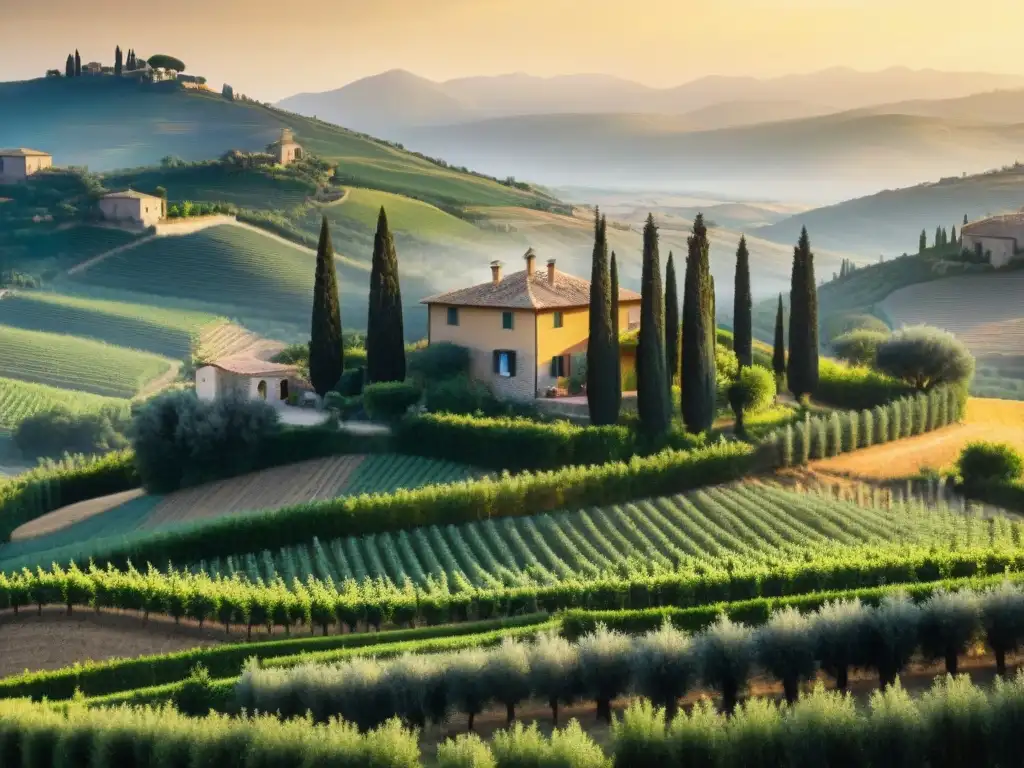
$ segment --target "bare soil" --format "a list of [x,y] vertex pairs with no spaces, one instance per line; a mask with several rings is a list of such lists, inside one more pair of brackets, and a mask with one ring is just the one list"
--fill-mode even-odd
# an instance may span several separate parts
[[15,529],[11,535],[11,540],[15,541],[33,538],[55,532],[78,522],[108,511],[126,502],[144,495],[142,488],[87,500],[63,507],[22,525]]

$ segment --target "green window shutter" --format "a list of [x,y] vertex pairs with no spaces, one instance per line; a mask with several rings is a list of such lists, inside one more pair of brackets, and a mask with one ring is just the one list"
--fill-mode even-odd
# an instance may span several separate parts
[[514,317],[512,312],[502,312],[502,327],[509,330],[513,329],[513,317]]
[[512,378],[516,376],[516,352],[512,351],[508,351],[508,364],[509,374]]
[[496,350],[493,353],[493,373],[498,374],[500,371],[500,352]]
[[553,378],[558,376],[558,357],[554,357],[551,359],[550,370],[550,374]]

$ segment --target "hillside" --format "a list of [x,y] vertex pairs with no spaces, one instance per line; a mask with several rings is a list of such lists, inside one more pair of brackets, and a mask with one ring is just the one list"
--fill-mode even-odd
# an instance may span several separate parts
[[726,196],[734,194],[757,195],[825,204],[887,188],[906,186],[924,178],[982,171],[1024,154],[1024,125],[990,125],[919,116],[840,114],[708,131],[689,131],[682,116],[610,113],[598,115],[563,114],[497,118],[455,125],[410,129],[401,136],[408,146],[499,175],[516,174],[545,184],[612,185],[672,189],[700,189]]
[[262,151],[286,126],[293,129],[299,142],[310,152],[343,165],[345,177],[354,184],[391,191],[427,200],[455,204],[547,206],[554,202],[543,195],[506,186],[491,180],[438,165],[362,134],[248,101],[229,101],[217,95],[182,89],[175,83],[145,84],[113,78],[60,79],[0,83],[0,100],[5,106],[5,118],[0,125],[0,146],[30,146],[52,152],[57,166],[81,165],[96,171],[155,165],[169,155],[188,161],[213,159],[232,149]]
[[[825,247],[857,252],[869,257],[882,253],[892,255],[917,252],[919,232],[924,229],[931,240],[935,227],[961,226],[965,214],[972,221],[989,215],[1017,211],[1024,205],[1024,166],[1013,165],[1000,170],[963,177],[959,175],[932,182],[882,192],[803,212],[758,230],[758,236],[778,242],[788,242],[799,236],[801,226],[807,226],[815,241]],[[1016,155],[1007,155],[999,166]]]

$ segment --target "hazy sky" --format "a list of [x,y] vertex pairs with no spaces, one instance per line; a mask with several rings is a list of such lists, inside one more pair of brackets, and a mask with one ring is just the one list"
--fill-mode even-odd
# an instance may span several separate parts
[[640,81],[653,86],[670,86],[708,74],[769,76],[845,65],[870,71],[896,65],[954,70],[1024,73],[1024,58],[1015,42],[1018,34],[993,38],[993,30],[1024,30],[1024,0],[977,0],[967,5],[955,0],[493,0],[187,0],[153,4],[106,0],[0,0],[5,36],[0,52],[0,80],[26,79],[62,65],[68,52],[79,47],[84,60],[112,63],[114,46],[134,47],[138,54],[168,53],[186,61],[190,72],[207,76],[214,85],[226,81],[255,98],[273,101],[296,92],[327,90],[368,75],[399,67],[436,80],[475,74],[522,72],[540,75],[602,72]]

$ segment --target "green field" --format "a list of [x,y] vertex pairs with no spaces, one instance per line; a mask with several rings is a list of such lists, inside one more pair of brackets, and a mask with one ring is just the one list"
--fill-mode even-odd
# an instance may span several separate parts
[[73,226],[69,228],[59,229],[29,223],[20,225],[8,224],[0,221],[0,264],[37,274],[50,270],[65,269],[99,254],[128,243],[137,238],[137,234],[93,226]]
[[368,455],[351,476],[341,490],[340,495],[353,496],[365,493],[393,493],[401,489],[411,489],[434,484],[444,484],[477,478],[482,474],[475,469],[461,464],[398,454]]
[[172,310],[143,304],[98,300],[41,292],[18,292],[9,294],[0,301],[0,325],[28,330],[56,333],[72,333],[76,336],[178,359],[188,359],[192,342],[203,329],[219,321],[215,315]]
[[79,392],[0,377],[0,436],[7,436],[26,418],[38,412],[61,406],[77,411],[92,411],[110,405],[127,405],[126,400]]
[[944,550],[1001,545],[1020,546],[1022,525],[1001,517],[990,520],[913,505],[888,509],[766,487],[737,485],[601,508],[517,518],[505,518],[455,526],[419,528],[401,532],[335,540],[195,564],[196,569],[227,576],[240,572],[253,580],[283,577],[287,583],[310,576],[335,582],[380,579],[399,588],[407,580],[429,590],[441,580],[453,587],[492,589],[551,586],[566,582],[676,574],[726,577],[736,571],[785,568],[795,562],[845,562],[851,569],[911,546]]
[[129,398],[134,396],[149,382],[167,372],[173,363],[170,359],[152,354],[66,335],[29,331],[0,325],[0,377],[10,378],[117,398]]
[[371,138],[331,125],[248,101],[227,101],[219,95],[188,91],[173,83],[146,85],[116,78],[37,79],[0,84],[0,101],[5,104],[5,119],[0,127],[0,145],[21,146],[30,135],[34,147],[53,150],[60,165],[86,165],[97,171],[155,165],[168,154],[188,161],[213,159],[232,149],[260,152],[280,135],[281,128],[290,127],[306,150],[340,164],[345,183],[390,191],[433,202],[460,205],[549,205],[554,201],[539,193],[519,190],[488,179],[442,167]]

